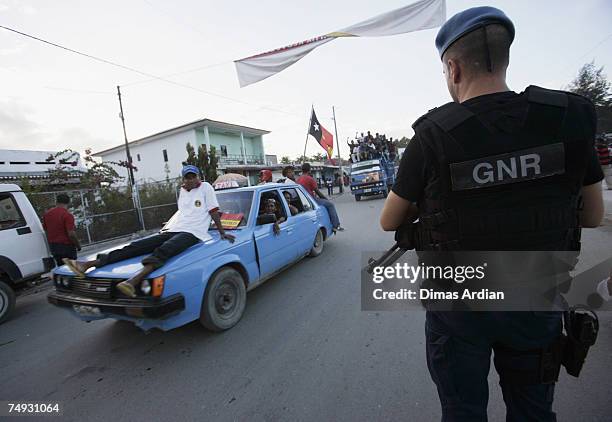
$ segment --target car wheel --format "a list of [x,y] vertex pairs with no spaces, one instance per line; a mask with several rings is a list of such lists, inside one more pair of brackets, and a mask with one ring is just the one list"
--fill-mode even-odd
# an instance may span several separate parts
[[387,198],[388,194],[388,189],[385,189],[383,192],[383,198]]
[[7,320],[14,309],[15,305],[15,294],[12,288],[4,282],[0,280],[0,324]]
[[360,201],[361,199],[361,195],[355,195],[355,199],[356,201]]
[[246,289],[242,275],[235,269],[228,267],[224,267],[214,273],[210,279],[206,288],[203,299],[200,317],[200,321],[204,327],[212,331],[219,332],[226,330],[234,326],[241,318],[244,312],[246,305]]
[[322,252],[323,251],[324,239],[323,233],[321,229],[319,229],[316,234],[315,237],[312,248],[311,249],[309,255],[310,257],[314,257],[319,256]]

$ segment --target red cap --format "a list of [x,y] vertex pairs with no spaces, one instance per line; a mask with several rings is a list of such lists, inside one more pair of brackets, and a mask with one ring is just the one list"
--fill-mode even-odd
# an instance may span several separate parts
[[265,182],[273,181],[272,180],[272,173],[271,171],[266,169],[267,170],[261,170],[260,173],[260,179]]

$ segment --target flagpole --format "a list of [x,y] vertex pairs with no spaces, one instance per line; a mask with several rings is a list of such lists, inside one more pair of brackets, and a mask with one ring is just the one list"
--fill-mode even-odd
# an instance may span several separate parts
[[334,124],[336,138],[337,148],[337,153],[339,165],[340,175],[340,194],[344,193],[343,192],[343,188],[344,178],[342,162],[341,155],[340,157],[339,139],[337,131],[336,117],[335,114],[335,108],[333,105],[332,108]]
[[313,104],[311,104],[311,111],[309,119],[308,127],[307,127],[305,144],[304,149],[302,164],[306,161],[306,150],[309,132],[311,123],[312,123],[312,118]]

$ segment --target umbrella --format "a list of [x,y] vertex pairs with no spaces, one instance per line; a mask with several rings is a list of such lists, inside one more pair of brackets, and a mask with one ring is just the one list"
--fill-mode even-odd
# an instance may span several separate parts
[[214,182],[213,185],[216,189],[219,189],[235,187],[246,186],[248,183],[248,178],[240,174],[234,173],[228,173],[218,177]]

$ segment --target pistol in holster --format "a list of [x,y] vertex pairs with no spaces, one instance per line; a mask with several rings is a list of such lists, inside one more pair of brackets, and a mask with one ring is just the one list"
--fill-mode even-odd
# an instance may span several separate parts
[[589,348],[595,344],[599,328],[598,317],[594,311],[585,307],[577,306],[571,308],[564,313],[564,324],[566,333],[562,336],[564,344],[561,364],[566,368],[567,373],[577,378],[584,364]]

